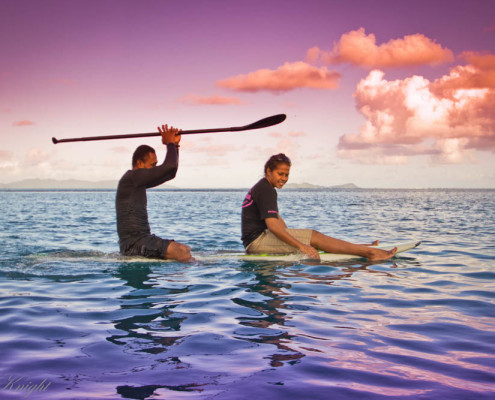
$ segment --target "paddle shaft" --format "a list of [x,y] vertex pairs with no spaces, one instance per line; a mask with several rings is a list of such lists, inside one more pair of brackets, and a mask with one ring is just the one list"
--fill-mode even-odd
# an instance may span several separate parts
[[[275,125],[283,122],[286,118],[286,114],[278,114],[258,121],[248,125],[236,127],[206,129],[190,130],[184,130],[180,132],[181,135],[220,132],[233,132],[250,130],[263,128]],[[87,141],[95,141],[104,140],[123,139],[147,137],[161,136],[161,132],[151,132],[149,133],[138,133],[114,135],[96,136],[75,138],[57,139],[53,136],[52,141],[54,144],[61,143]]]

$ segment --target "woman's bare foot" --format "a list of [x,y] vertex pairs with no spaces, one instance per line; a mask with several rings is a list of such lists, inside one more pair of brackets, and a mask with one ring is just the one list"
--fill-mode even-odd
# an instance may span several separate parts
[[388,251],[379,249],[373,249],[371,252],[369,257],[366,257],[371,261],[377,261],[389,259],[393,257],[397,251],[397,247],[394,247],[394,248]]

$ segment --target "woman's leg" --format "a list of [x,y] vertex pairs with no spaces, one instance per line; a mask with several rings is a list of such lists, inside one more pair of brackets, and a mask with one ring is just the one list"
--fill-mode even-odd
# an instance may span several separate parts
[[375,248],[364,245],[355,244],[331,237],[314,230],[311,237],[311,246],[323,251],[330,253],[341,254],[350,254],[365,257],[373,261],[391,258],[395,253],[397,249],[395,248],[389,251]]

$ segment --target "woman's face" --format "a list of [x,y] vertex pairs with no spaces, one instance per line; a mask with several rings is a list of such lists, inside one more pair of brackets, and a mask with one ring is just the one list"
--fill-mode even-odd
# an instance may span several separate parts
[[265,176],[266,178],[273,187],[280,189],[287,183],[289,177],[290,169],[290,165],[283,163],[279,163],[273,170],[267,169]]

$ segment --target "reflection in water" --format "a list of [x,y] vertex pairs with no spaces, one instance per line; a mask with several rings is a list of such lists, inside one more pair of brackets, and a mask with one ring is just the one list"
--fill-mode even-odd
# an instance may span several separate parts
[[[130,311],[127,316],[113,322],[119,333],[106,339],[115,344],[128,347],[127,351],[152,354],[164,353],[159,362],[167,364],[171,368],[189,370],[207,366],[231,379],[271,368],[295,365],[307,355],[315,356],[319,353],[328,353],[327,336],[307,333],[300,325],[306,314],[312,315],[312,305],[320,306],[333,292],[331,287],[336,281],[351,279],[353,274],[364,271],[374,274],[383,274],[379,271],[366,271],[369,263],[360,265],[343,263],[340,267],[309,263],[304,265],[240,262],[233,269],[225,270],[225,266],[218,266],[236,282],[234,286],[218,285],[218,271],[202,274],[194,280],[181,269],[160,271],[152,265],[121,265],[116,275],[133,290],[120,297],[121,309]],[[120,386],[116,389],[124,398],[144,398],[161,389],[180,391],[202,391],[205,385],[201,380],[182,385],[168,385],[163,382],[140,387]],[[238,366],[247,349],[252,356],[245,358],[246,364]],[[297,286],[308,286],[309,290],[304,287],[304,293],[297,293]],[[215,265],[205,265],[205,270],[215,269]],[[233,362],[233,357],[237,366],[230,368]],[[296,305],[306,302],[305,306]],[[320,286],[328,288],[322,291]]]
[[[169,373],[153,377],[144,385],[119,385],[116,391],[124,398],[144,398],[165,393],[214,394],[246,377],[267,385],[268,371],[277,376],[269,382],[283,387],[293,369],[312,370],[304,384],[313,387],[338,387],[382,395],[411,396],[428,393],[424,386],[440,384],[463,390],[479,391],[494,389],[490,380],[495,374],[493,366],[486,368],[486,376],[480,375],[478,359],[484,348],[470,349],[444,340],[449,329],[458,329],[460,322],[470,326],[474,336],[489,333],[491,318],[474,318],[467,313],[456,312],[445,300],[445,294],[424,288],[421,262],[405,258],[399,263],[336,263],[327,265],[318,263],[281,264],[238,261],[229,265],[209,263],[187,265],[173,264],[122,264],[114,274],[130,289],[118,298],[123,316],[113,321],[116,329],[106,340],[124,348],[125,353],[148,354],[149,371],[165,367]],[[464,379],[470,374],[478,374],[481,380]],[[180,372],[180,378],[171,378],[174,370]],[[403,289],[404,282],[408,282],[408,290]],[[437,346],[441,336],[443,348]]]
[[[252,387],[263,388],[261,397],[286,398],[296,385],[301,394],[297,398],[326,398],[318,389],[331,391],[335,399],[346,399],[345,392],[335,393],[337,389],[365,392],[372,396],[424,396],[451,390],[473,393],[495,393],[493,308],[479,300],[478,291],[445,276],[451,273],[445,268],[430,274],[423,264],[413,259],[401,258],[395,263],[380,264],[366,263],[290,263],[285,265],[247,262],[182,264],[166,263],[123,263],[91,278],[104,284],[98,292],[83,284],[87,278],[84,274],[64,278],[66,288],[60,293],[71,293],[64,301],[54,300],[59,308],[66,307],[67,326],[82,326],[81,337],[96,337],[95,344],[84,339],[80,345],[76,329],[70,330],[70,337],[57,341],[59,349],[75,348],[99,365],[81,379],[77,363],[63,375],[65,380],[74,382],[70,388],[75,392],[91,379],[108,385],[123,398],[225,399],[240,398]],[[99,309],[100,296],[114,293]],[[55,274],[52,279],[60,281],[63,275]],[[106,347],[97,341],[106,337]],[[61,271],[67,267],[64,263],[56,268]],[[455,300],[449,295],[456,291]],[[100,326],[91,325],[95,319]]]
[[[246,262],[241,267],[244,271],[252,273],[254,282],[249,284],[241,285],[247,294],[248,299],[238,298],[233,299],[234,303],[256,310],[259,314],[259,318],[247,317],[238,317],[239,324],[246,327],[255,328],[247,331],[240,329],[234,332],[235,337],[261,344],[275,345],[274,353],[269,356],[271,367],[280,367],[287,363],[292,364],[303,358],[304,354],[291,348],[290,343],[293,337],[288,331],[286,326],[290,319],[287,314],[283,296],[284,288],[289,285],[278,278],[276,271],[284,267],[276,266],[272,263],[262,264],[254,264]],[[249,293],[256,293],[262,295],[263,301],[249,301]]]
[[117,386],[117,393],[123,397],[121,398],[132,399],[146,399],[150,397],[155,395],[155,391],[162,389],[166,389],[171,391],[184,392],[197,392],[201,394],[202,390],[200,385],[192,385],[188,386],[186,385],[180,386],[158,385],[149,385],[136,387],[130,386],[124,385],[126,386]]
[[[130,343],[134,346],[139,345],[139,351],[157,354],[164,351],[178,340],[183,339],[182,335],[163,335],[164,332],[180,332],[180,325],[188,316],[174,313],[175,304],[172,298],[188,291],[188,286],[171,288],[161,287],[153,282],[151,266],[144,264],[137,264],[131,265],[123,264],[118,270],[118,277],[124,281],[126,285],[132,287],[133,291],[121,297],[123,310],[130,310],[128,317],[114,322],[116,328],[127,333],[120,335],[113,335],[107,339],[113,343],[120,345]],[[170,278],[176,275],[171,273]]]
[[[4,246],[0,260],[1,376],[29,376],[32,382],[50,380],[50,400],[94,398],[133,398],[243,400],[247,397],[277,399],[380,399],[390,396],[396,399],[493,399],[495,391],[495,274],[493,270],[495,213],[493,191],[361,191],[287,192],[283,197],[291,224],[307,225],[308,212],[317,229],[339,237],[363,240],[358,234],[395,240],[413,236],[423,239],[422,246],[391,261],[373,264],[331,263],[251,264],[233,260],[193,264],[124,261],[117,259],[114,213],[114,193],[1,193],[0,233]],[[237,211],[245,192],[176,192],[150,193],[148,206],[157,227],[170,227],[170,216],[163,212],[163,203],[175,217],[174,237],[191,245],[199,252],[240,251]],[[1,400],[20,396],[4,391],[0,391]],[[201,217],[201,223],[193,227],[191,222]]]

